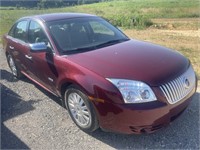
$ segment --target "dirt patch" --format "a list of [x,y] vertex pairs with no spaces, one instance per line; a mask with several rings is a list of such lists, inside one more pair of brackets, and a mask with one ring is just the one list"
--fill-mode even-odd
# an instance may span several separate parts
[[180,36],[191,37],[200,37],[200,30],[175,30],[171,31],[167,30],[163,30],[159,31],[165,34],[168,34],[176,36]]
[[182,18],[178,19],[154,19],[150,20],[155,24],[150,27],[153,29],[160,29],[177,30],[198,30],[200,27],[200,19],[198,18]]

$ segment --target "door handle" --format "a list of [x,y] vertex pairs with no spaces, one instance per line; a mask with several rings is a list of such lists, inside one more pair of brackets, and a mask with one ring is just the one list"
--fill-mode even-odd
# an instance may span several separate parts
[[9,46],[10,49],[13,50],[14,50],[14,47],[13,46]]
[[26,55],[25,56],[26,58],[30,60],[32,60],[32,56]]

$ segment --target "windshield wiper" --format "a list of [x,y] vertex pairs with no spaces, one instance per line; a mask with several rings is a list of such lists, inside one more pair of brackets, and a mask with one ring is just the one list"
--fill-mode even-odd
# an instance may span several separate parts
[[63,53],[72,54],[77,53],[84,52],[88,51],[93,50],[97,47],[93,46],[89,46],[91,47],[83,47],[71,49],[72,50],[63,51]]
[[125,41],[128,41],[129,39],[124,38],[122,39],[111,40],[104,43],[100,43],[102,44],[87,47],[83,47],[71,49],[72,50],[63,51],[63,53],[71,54],[83,52],[89,51],[104,47],[110,45],[111,45]]
[[130,40],[128,38],[125,38],[121,39],[111,40],[100,44],[95,47],[99,47],[98,48],[102,47],[115,44],[119,43]]

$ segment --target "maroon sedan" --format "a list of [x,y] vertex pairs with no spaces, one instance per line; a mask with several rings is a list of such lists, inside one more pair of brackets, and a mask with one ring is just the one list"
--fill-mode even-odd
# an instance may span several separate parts
[[3,38],[3,47],[10,67],[13,75],[18,78],[24,75],[35,82],[48,91],[62,98],[64,106],[67,108],[72,119],[79,128],[87,132],[91,132],[100,127],[104,130],[129,134],[134,133],[152,132],[167,124],[176,118],[187,107],[191,100],[192,96],[196,92],[197,82],[195,73],[189,60],[177,52],[167,48],[134,39],[130,39],[119,30],[103,19],[94,15],[73,13],[56,13],[26,17],[19,19],[13,26],[9,32]]

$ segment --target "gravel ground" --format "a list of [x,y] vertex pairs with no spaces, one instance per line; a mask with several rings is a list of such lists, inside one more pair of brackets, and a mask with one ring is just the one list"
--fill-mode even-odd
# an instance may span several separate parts
[[191,104],[182,115],[168,126],[152,134],[134,135],[124,135],[112,133],[108,133],[98,130],[91,134],[87,134],[78,129],[71,120],[66,110],[61,105],[60,100],[36,85],[28,79],[18,80],[13,79],[7,64],[2,50],[0,50],[0,61],[1,77],[0,81],[1,85],[1,149],[76,149],[200,149],[200,141],[199,137],[200,123],[200,114],[199,110],[200,106],[200,87],[195,95]]

